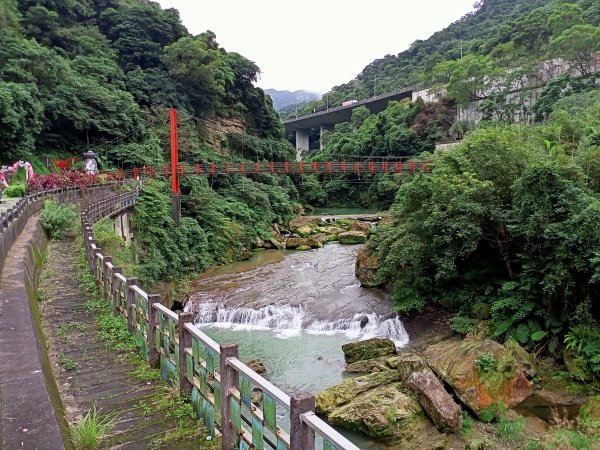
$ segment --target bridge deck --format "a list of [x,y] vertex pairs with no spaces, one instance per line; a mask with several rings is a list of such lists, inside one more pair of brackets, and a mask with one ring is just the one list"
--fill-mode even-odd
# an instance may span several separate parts
[[[94,314],[84,306],[89,299],[81,292],[77,278],[76,255],[69,240],[50,244],[46,268],[42,276],[44,287],[44,299],[43,322],[50,346],[49,351],[65,407],[72,418],[85,413],[95,404],[102,413],[115,414],[117,423],[108,439],[108,445],[101,448],[135,449],[158,448],[181,449],[216,448],[206,441],[207,432],[200,427],[193,436],[181,436],[180,419],[174,414],[173,404],[166,401],[170,395],[177,397],[177,391],[170,392],[162,381],[141,381],[131,374],[136,368],[126,353],[107,348],[98,335]],[[73,361],[77,367],[67,371],[64,366],[65,357]],[[182,423],[197,425],[197,420],[185,416]],[[59,362],[62,358],[63,366]]]

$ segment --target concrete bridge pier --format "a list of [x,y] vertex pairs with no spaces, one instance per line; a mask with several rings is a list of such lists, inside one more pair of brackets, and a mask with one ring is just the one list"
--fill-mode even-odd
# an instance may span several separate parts
[[309,129],[307,128],[298,128],[296,131],[296,154],[298,158],[298,162],[300,159],[300,155],[302,155],[302,152],[307,152],[309,149],[309,143],[308,139]]
[[323,137],[324,130],[325,131],[333,132],[335,127],[334,124],[323,124],[321,125],[320,126],[320,149],[322,150],[324,146]]

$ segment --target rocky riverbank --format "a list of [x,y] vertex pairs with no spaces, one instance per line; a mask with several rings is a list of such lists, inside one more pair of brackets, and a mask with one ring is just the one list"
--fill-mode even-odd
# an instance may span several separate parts
[[447,448],[459,449],[550,448],[600,448],[600,397],[594,397],[592,387],[573,381],[557,366],[547,360],[538,361],[515,342],[509,341],[503,345],[484,337],[474,335],[464,338],[454,337],[437,342],[414,346],[397,354],[393,344],[386,340],[375,339],[343,345],[347,365],[346,372],[358,375],[317,394],[317,411],[334,425],[361,432],[380,441],[391,448],[416,449]]

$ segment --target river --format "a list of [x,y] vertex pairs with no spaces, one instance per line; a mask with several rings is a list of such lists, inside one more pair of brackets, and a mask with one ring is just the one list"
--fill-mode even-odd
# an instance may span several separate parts
[[[195,312],[196,323],[209,335],[219,343],[238,342],[242,361],[257,357],[262,359],[268,371],[267,378],[289,394],[302,391],[315,393],[341,381],[345,376],[344,369],[345,365],[341,347],[344,343],[375,337],[391,338],[399,349],[408,343],[408,336],[400,320],[390,313],[392,304],[389,294],[383,290],[362,288],[354,274],[355,259],[360,246],[344,246],[337,243],[329,243],[323,248],[304,252],[279,250],[268,250],[257,254],[250,260],[211,269],[201,275],[193,284],[192,293],[185,309]],[[363,449],[380,447],[363,438],[349,435]]]

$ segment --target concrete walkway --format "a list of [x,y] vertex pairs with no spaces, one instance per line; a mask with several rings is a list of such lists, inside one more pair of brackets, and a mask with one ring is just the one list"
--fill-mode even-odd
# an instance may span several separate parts
[[[78,251],[70,241],[52,242],[49,247],[45,271],[42,275],[43,287],[42,317],[45,331],[48,337],[50,355],[65,407],[72,422],[83,415],[95,404],[101,413],[114,415],[118,422],[107,441],[107,448],[130,449],[162,448],[183,449],[217,448],[206,440],[207,433],[195,419],[185,418],[180,420],[167,402],[169,395],[176,396],[174,390],[169,391],[166,384],[160,380],[154,381],[141,381],[131,374],[136,368],[126,354],[113,349],[106,349],[104,343],[97,335],[96,317],[84,306],[89,299],[80,291],[76,265]],[[197,428],[194,436],[181,436],[180,429],[191,424]]]
[[3,267],[0,290],[0,448],[9,450],[18,449],[64,449],[58,424],[59,420],[55,414],[48,394],[42,365],[44,349],[38,347],[34,319],[31,315],[25,280],[31,280],[33,264],[31,254],[28,250],[32,244],[42,246],[43,232],[39,224],[38,216],[33,216],[27,223],[22,233],[10,249]]

